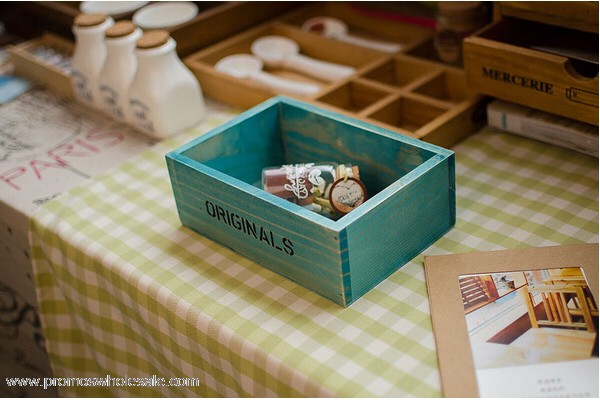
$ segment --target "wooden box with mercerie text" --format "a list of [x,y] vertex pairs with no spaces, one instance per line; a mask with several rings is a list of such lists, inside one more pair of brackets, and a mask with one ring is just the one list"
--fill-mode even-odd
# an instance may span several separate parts
[[464,63],[467,80],[470,87],[480,93],[598,126],[598,2],[505,2],[501,2],[501,18],[494,23],[464,40]]
[[[455,159],[452,151],[292,98],[276,96],[244,112],[230,121],[166,155],[166,159],[177,208],[183,225],[233,250],[338,304],[348,306],[424,250],[455,225]],[[339,219],[334,220],[264,191],[260,183],[263,168],[327,160],[355,165],[360,168],[360,177],[369,196],[365,202]]]

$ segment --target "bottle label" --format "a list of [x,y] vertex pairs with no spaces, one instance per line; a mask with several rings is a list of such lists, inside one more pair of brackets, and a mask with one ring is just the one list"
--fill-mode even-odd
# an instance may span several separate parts
[[76,97],[88,103],[93,103],[94,100],[88,77],[84,74],[79,71],[80,70],[73,69],[71,76]]
[[130,99],[130,105],[135,125],[139,128],[150,133],[154,133],[155,130],[153,122],[150,108],[143,102],[137,99]]
[[291,192],[299,199],[304,199],[308,197],[309,193],[309,189],[307,186],[307,179],[311,183],[318,179],[323,180],[319,176],[321,171],[317,169],[309,169],[314,166],[314,162],[309,164],[305,164],[283,165],[282,168],[285,172],[286,178],[289,182],[284,185],[284,189]]
[[367,191],[361,180],[358,167],[350,164],[338,164],[333,162],[319,163],[289,164],[278,167],[264,168],[262,174],[262,188],[270,193],[330,218],[336,219],[348,213],[365,202],[367,198]]
[[100,90],[103,103],[108,113],[112,116],[119,119],[124,119],[124,113],[123,108],[120,103],[120,97],[117,91],[111,87],[104,84],[100,86]]

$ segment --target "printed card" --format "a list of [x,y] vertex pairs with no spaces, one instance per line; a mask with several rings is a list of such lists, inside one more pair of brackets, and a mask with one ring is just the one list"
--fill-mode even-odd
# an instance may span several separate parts
[[598,244],[560,246],[425,257],[425,267],[434,332],[436,340],[444,397],[598,397]]

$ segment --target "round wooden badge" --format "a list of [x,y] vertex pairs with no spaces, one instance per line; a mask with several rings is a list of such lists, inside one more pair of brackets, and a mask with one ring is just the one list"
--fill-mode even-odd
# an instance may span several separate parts
[[342,214],[347,214],[366,201],[367,194],[365,186],[359,179],[353,178],[342,178],[333,183],[329,192],[329,200],[332,207],[338,212]]

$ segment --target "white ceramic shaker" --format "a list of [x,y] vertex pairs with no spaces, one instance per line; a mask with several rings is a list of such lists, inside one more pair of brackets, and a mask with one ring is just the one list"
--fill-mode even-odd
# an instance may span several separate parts
[[137,72],[129,92],[129,102],[135,126],[152,137],[162,139],[179,132],[200,122],[204,115],[205,109],[204,101],[200,85],[191,71],[185,66],[176,53],[176,42],[172,39],[167,31],[162,30],[148,31],[138,40],[136,49],[137,63]]
[[98,81],[103,111],[112,118],[125,122],[134,122],[129,112],[128,96],[129,88],[136,74],[137,62],[135,54],[136,42],[142,35],[142,31],[129,20],[123,20],[117,22],[105,31],[106,59],[99,75]]
[[75,46],[73,56],[71,62],[72,67],[71,80],[75,98],[86,105],[99,109],[101,109],[101,104],[98,86],[98,77],[105,61],[106,54],[106,50],[104,42],[104,34],[107,29],[114,24],[114,20],[110,17],[104,14],[97,13],[76,15],[72,29],[75,37]]

